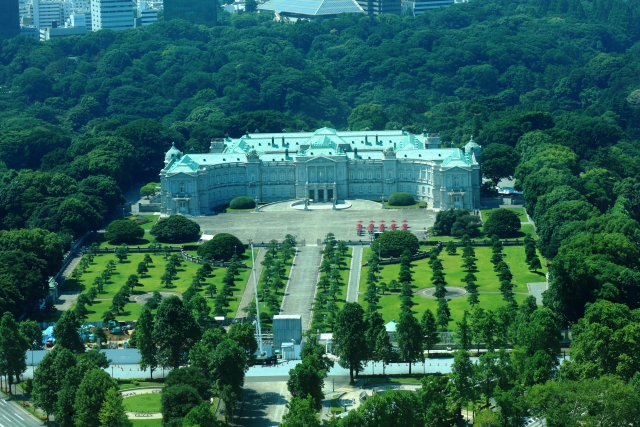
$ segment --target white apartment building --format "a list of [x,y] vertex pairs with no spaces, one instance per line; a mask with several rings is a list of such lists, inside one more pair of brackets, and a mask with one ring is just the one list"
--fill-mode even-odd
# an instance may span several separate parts
[[58,1],[53,1],[33,0],[32,7],[33,26],[39,29],[56,27],[62,27],[64,22],[64,17],[62,3]]
[[147,3],[143,1],[139,1],[136,10],[137,10],[136,27],[147,26],[157,22],[158,10],[153,8]]
[[121,30],[129,29],[134,27],[134,17],[133,2],[130,0],[93,0],[91,3],[91,12],[92,30],[97,31],[102,29]]

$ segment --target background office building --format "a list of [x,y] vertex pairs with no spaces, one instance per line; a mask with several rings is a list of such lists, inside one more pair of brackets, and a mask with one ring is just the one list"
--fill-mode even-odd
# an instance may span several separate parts
[[217,8],[218,4],[217,0],[164,0],[163,4],[164,12],[164,20],[183,19],[193,23],[200,24],[213,23],[217,21]]
[[360,5],[367,15],[372,16],[376,16],[382,14],[394,14],[398,15],[401,14],[401,0],[359,0],[356,2]]
[[134,27],[134,17],[133,2],[130,0],[93,0],[91,3],[91,12],[92,30],[97,31],[102,29],[121,30],[129,29]]
[[19,4],[19,0],[0,0],[0,37],[5,38],[13,37],[19,35],[20,31]]

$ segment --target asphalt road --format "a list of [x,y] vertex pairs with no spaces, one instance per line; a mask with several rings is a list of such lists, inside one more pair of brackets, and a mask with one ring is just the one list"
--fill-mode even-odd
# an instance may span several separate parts
[[14,402],[8,401],[3,396],[0,400],[0,427],[30,427],[41,426],[44,424],[38,420],[15,404]]
[[319,269],[322,257],[321,248],[317,246],[306,246],[298,249],[291,271],[290,277],[283,300],[281,310],[281,314],[286,315],[301,315],[302,327],[303,333],[310,327],[312,305],[314,299],[316,286],[319,276]]

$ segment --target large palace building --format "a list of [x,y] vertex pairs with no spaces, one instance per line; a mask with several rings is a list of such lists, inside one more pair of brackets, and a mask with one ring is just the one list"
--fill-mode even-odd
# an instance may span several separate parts
[[197,216],[210,214],[216,206],[226,204],[238,196],[249,196],[261,202],[272,202],[296,199],[308,199],[310,203],[349,199],[381,200],[395,192],[402,191],[412,194],[416,199],[426,201],[430,209],[462,208],[477,209],[481,206],[479,193],[481,182],[480,163],[481,147],[471,139],[463,148],[442,148],[438,134],[410,134],[403,130],[365,131],[337,131],[328,127],[311,132],[269,133],[249,133],[237,139],[228,138],[211,141],[210,154],[184,154],[173,146],[166,154],[165,165],[161,172],[162,213],[171,214],[178,213]]

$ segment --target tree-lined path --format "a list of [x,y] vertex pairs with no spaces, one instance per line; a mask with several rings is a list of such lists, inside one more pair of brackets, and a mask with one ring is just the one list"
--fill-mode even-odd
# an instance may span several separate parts
[[281,308],[281,314],[286,315],[301,315],[303,332],[307,330],[310,324],[312,304],[319,275],[319,268],[322,260],[321,247],[315,246],[305,246],[298,249],[294,264],[291,269],[290,279],[286,289]]

